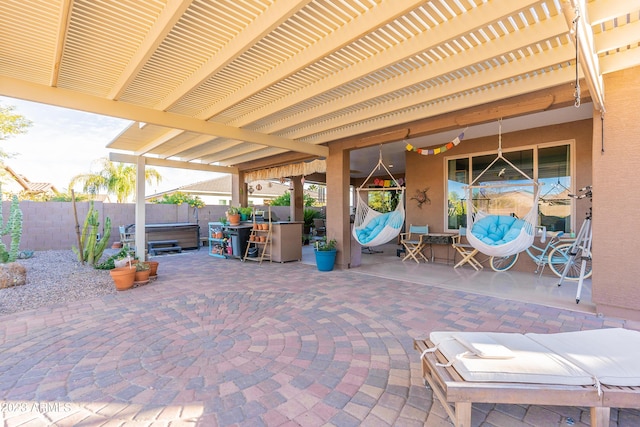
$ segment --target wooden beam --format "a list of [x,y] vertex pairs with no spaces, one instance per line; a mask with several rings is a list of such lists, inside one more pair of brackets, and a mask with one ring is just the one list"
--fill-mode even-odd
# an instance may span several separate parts
[[237,174],[239,173],[239,169],[235,167],[226,167],[211,165],[189,162],[176,161],[150,157],[138,156],[120,153],[113,153],[109,153],[109,160],[113,162],[136,164],[139,157],[144,157],[146,165],[181,169],[196,170],[200,171],[222,173]]
[[178,129],[259,144],[270,147],[275,147],[308,154],[327,157],[329,149],[325,146],[311,144],[249,130],[227,126],[222,124],[153,109],[127,103],[110,100],[61,88],[52,87],[0,75],[0,85],[3,95],[10,97],[59,106],[99,114],[116,117]]
[[466,126],[483,122],[491,121],[507,117],[513,117],[519,115],[544,111],[548,109],[554,102],[554,96],[551,94],[534,99],[505,103],[481,110],[472,112],[458,116],[455,120],[458,125],[462,126]]
[[[371,132],[331,142],[330,144],[341,144],[344,149],[353,149],[364,148],[384,143],[395,142],[404,138],[403,134],[410,130],[409,138],[424,136],[450,130],[458,129],[462,126],[473,126],[494,120],[496,112],[500,113],[502,118],[511,118],[537,112],[565,107],[574,103],[573,87],[569,85],[562,85],[545,90],[518,96],[436,116],[410,122],[388,128],[378,132]],[[590,98],[588,90],[582,92],[582,102],[589,102]],[[464,123],[460,123],[461,118],[465,118]],[[540,109],[546,105],[548,107]]]

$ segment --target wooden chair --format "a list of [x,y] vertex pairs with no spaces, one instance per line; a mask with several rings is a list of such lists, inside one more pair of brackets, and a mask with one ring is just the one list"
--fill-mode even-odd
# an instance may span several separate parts
[[313,229],[313,234],[318,237],[322,237],[326,235],[326,230],[325,219],[321,218],[314,218],[313,221],[314,224]]
[[406,254],[402,261],[404,261],[410,258],[414,260],[418,263],[421,261],[417,258],[421,258],[428,263],[428,260],[423,253],[423,251],[426,246],[426,242],[423,241],[424,237],[428,234],[429,230],[428,225],[421,226],[411,225],[410,224],[408,232],[402,233],[400,235],[400,241],[405,249]]
[[135,233],[129,232],[127,226],[121,225],[119,227],[120,241],[124,247],[134,250],[135,248]]
[[[454,268],[457,268],[465,264],[469,264],[477,271],[483,268],[482,264],[474,258],[479,251],[470,245],[466,243],[462,243],[462,237],[466,235],[466,228],[460,227],[458,235],[452,238],[453,242],[452,245],[458,254],[460,254],[462,258],[461,261],[454,265]],[[455,262],[455,252],[454,254],[454,264]]]

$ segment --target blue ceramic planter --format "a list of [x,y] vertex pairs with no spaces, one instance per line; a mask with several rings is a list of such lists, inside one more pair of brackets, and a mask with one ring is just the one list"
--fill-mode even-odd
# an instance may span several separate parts
[[315,250],[316,260],[316,264],[319,271],[332,271],[334,267],[336,255],[336,249],[326,251],[321,251]]

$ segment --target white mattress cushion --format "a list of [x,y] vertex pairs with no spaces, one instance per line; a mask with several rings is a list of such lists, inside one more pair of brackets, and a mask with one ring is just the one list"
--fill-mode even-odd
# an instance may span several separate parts
[[530,333],[525,336],[569,360],[594,376],[602,384],[614,386],[640,386],[640,332],[619,328],[602,329],[552,334],[538,334]]
[[464,345],[454,337],[457,332],[433,332],[429,335],[431,340],[449,361],[453,361],[453,366],[465,381],[480,382],[503,382],[549,384],[570,385],[591,385],[595,383],[593,376],[574,364],[533,340],[521,334],[513,333],[475,332],[471,334],[481,334],[485,336],[478,338],[482,342],[493,342],[510,350],[513,356],[508,358],[484,358],[474,354]]

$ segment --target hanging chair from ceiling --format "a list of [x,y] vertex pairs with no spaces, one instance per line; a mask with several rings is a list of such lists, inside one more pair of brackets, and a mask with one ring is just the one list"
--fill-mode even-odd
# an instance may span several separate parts
[[[364,246],[378,246],[388,242],[399,235],[403,225],[405,217],[404,200],[404,187],[399,186],[397,182],[386,166],[382,163],[382,155],[380,152],[380,157],[378,163],[374,168],[359,188],[356,189],[357,195],[356,209],[353,229],[352,233],[357,242]],[[394,211],[383,213],[377,211],[368,206],[368,201],[361,197],[361,192],[376,191],[391,191],[393,190],[400,192],[397,205]],[[375,171],[380,169],[381,166],[391,178],[390,182],[395,187],[373,188],[364,187]]]
[[[539,184],[502,155],[501,140],[501,131],[499,141],[498,155],[473,181],[466,189],[467,207],[467,222],[468,226],[467,239],[470,245],[489,256],[509,256],[523,251],[533,244],[538,217],[538,202],[540,195]],[[532,206],[528,213],[522,218],[518,218],[512,215],[495,215],[480,210],[473,204],[474,191],[479,192],[500,188],[519,188],[532,186]],[[499,160],[503,161],[510,167],[515,170],[526,179],[526,183],[507,183],[480,185],[475,184]],[[499,176],[504,175],[504,169],[499,172]]]

